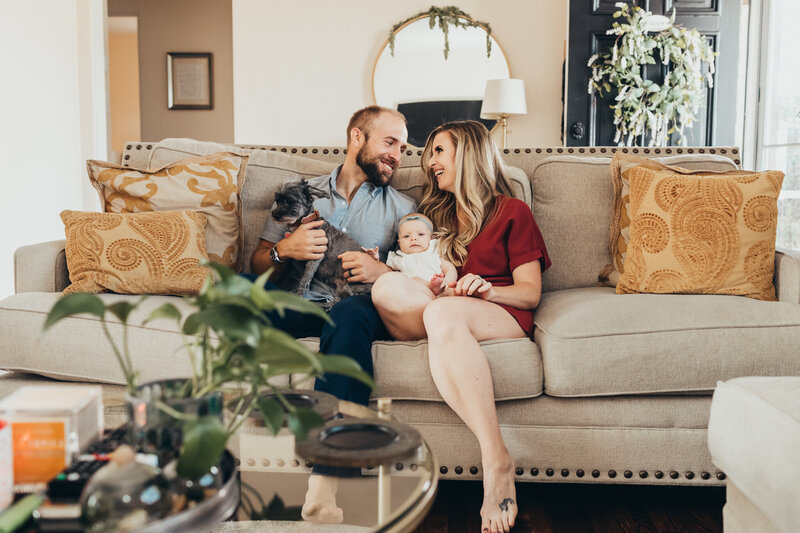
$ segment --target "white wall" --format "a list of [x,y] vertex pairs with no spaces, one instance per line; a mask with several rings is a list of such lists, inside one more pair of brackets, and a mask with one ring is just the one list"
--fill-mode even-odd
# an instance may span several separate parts
[[2,186],[0,203],[0,298],[13,293],[13,252],[20,245],[65,238],[59,212],[64,209],[97,210],[98,204],[86,177],[85,159],[106,157],[105,91],[97,86],[104,83],[103,34],[104,0],[40,0],[30,1],[0,0],[0,121],[0,182]]
[[[283,2],[276,0],[233,0],[234,114],[234,137],[236,143],[342,146],[345,141],[344,131],[349,117],[356,109],[372,103],[371,80],[374,62],[394,24],[430,7],[430,0],[408,0],[402,3],[383,0],[305,0],[298,2]],[[510,118],[509,146],[560,146],[562,69],[566,39],[568,2],[564,0],[459,0],[450,2],[477,19],[488,22],[509,60],[512,76],[526,82],[528,116]]]

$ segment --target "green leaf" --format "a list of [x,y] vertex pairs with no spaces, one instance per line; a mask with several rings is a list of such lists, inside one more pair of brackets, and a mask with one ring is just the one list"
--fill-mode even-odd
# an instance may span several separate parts
[[[263,288],[263,285],[255,282],[250,289],[249,294],[250,298],[257,308],[264,311],[271,311],[275,310],[275,304],[267,290]],[[279,310],[279,314],[283,315]]]
[[183,333],[187,335],[196,335],[199,331],[201,324],[200,320],[198,318],[198,313],[193,313],[187,317],[183,324],[182,329]]
[[262,398],[257,399],[257,406],[263,416],[265,425],[273,434],[277,434],[283,424],[284,408],[276,398]]
[[107,306],[107,310],[115,316],[124,323],[126,323],[130,314],[136,307],[135,305],[127,301],[120,301],[113,304]]
[[187,422],[184,427],[183,440],[183,447],[177,465],[177,471],[180,476],[191,479],[198,479],[207,473],[212,466],[216,465],[225,447],[228,435],[218,417],[212,416],[205,416],[191,422]]
[[194,314],[195,320],[210,327],[219,333],[221,337],[226,336],[235,339],[241,339],[251,345],[256,346],[261,335],[260,331],[261,323],[250,312],[236,305],[223,304],[221,305],[213,305]]
[[250,293],[250,290],[253,283],[241,276],[237,275],[233,275],[222,279],[214,286],[214,290],[208,293],[218,298],[228,295],[235,295],[247,297]]
[[274,267],[270,267],[267,271],[258,276],[254,284],[260,287],[264,287],[269,278],[274,271]]
[[141,324],[145,325],[151,321],[156,319],[163,318],[175,320],[176,322],[180,322],[181,317],[181,313],[176,306],[170,303],[165,303],[151,312]]
[[267,365],[268,369],[266,373],[267,377],[285,374],[306,374],[314,372],[314,368],[305,355],[299,353],[294,349],[272,343],[262,343],[253,352],[255,362],[258,364]]
[[310,350],[300,343],[292,336],[282,331],[272,328],[265,328],[262,334],[262,342],[258,347],[257,351],[263,353],[272,348],[285,350],[289,353],[293,353],[302,357],[311,364],[314,370],[318,372],[322,372],[322,365],[320,361],[320,355]]
[[367,373],[363,371],[358,362],[348,356],[340,355],[319,355],[322,365],[324,373],[334,373],[354,378],[360,381],[372,389],[376,386],[372,378]]
[[281,316],[283,310],[291,310],[306,314],[308,314],[322,318],[331,325],[335,324],[326,312],[317,304],[294,294],[284,291],[272,290],[274,291],[266,291]]
[[320,427],[324,425],[324,420],[320,415],[311,409],[298,407],[295,411],[287,413],[289,429],[295,434],[296,440],[303,441],[307,438],[309,430],[315,427]]
[[230,268],[220,264],[212,262],[202,262],[203,266],[206,266],[213,270],[219,277],[220,281],[224,281],[230,278],[235,277],[239,277],[236,272],[231,269]]
[[44,324],[43,330],[46,331],[54,324],[64,318],[75,315],[85,313],[92,314],[103,320],[106,307],[102,300],[94,294],[84,293],[73,293],[61,297],[54,305],[48,314]]

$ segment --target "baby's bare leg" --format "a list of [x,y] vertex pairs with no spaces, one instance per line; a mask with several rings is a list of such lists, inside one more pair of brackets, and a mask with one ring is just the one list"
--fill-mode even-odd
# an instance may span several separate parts
[[413,279],[404,274],[397,272],[390,272],[379,277],[372,288],[372,300],[390,334],[397,340],[415,340],[425,338],[426,334],[422,318],[422,313],[425,308],[435,297],[424,280],[417,278]]

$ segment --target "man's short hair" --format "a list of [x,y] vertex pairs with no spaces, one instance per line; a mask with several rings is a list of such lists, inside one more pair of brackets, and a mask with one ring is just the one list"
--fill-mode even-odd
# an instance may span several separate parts
[[372,105],[361,109],[355,112],[352,116],[347,127],[347,141],[346,145],[349,146],[350,140],[350,134],[353,128],[358,128],[364,134],[365,138],[368,138],[369,133],[374,122],[380,115],[385,113],[390,114],[402,120],[405,125],[407,123],[406,118],[403,114],[396,110],[376,105]]

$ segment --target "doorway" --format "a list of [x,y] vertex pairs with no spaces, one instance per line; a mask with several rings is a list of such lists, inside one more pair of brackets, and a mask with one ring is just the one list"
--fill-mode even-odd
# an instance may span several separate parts
[[139,77],[138,24],[138,16],[108,16],[108,62],[110,129],[111,144],[110,161],[120,163],[125,142],[141,141],[141,129]]

